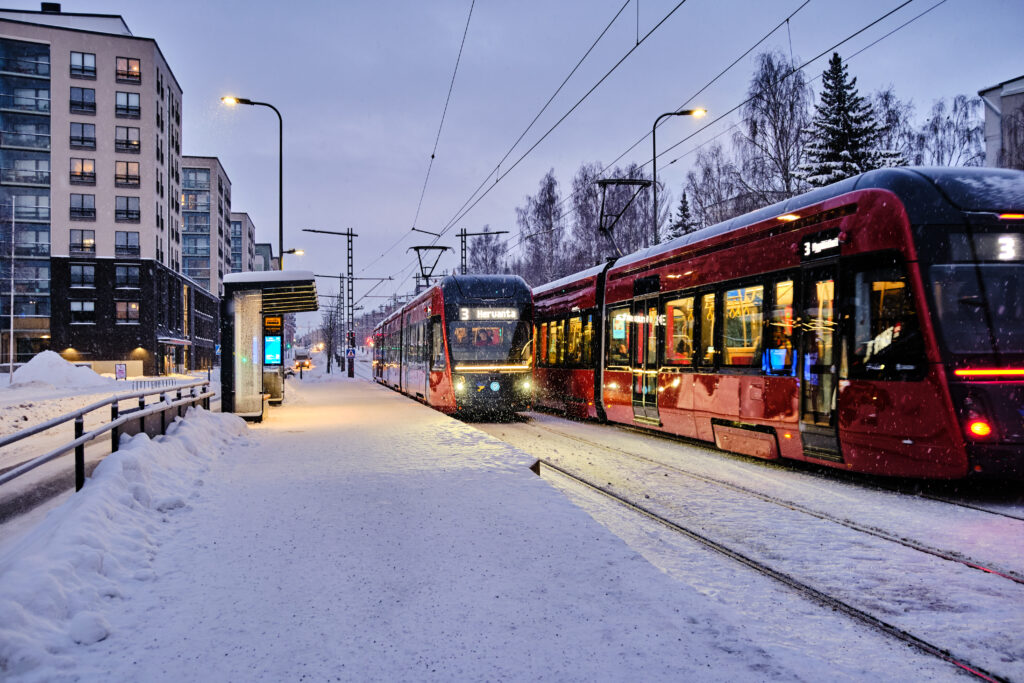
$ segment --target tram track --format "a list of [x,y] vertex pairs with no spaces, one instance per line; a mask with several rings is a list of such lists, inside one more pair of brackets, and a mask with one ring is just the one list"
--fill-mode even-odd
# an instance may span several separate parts
[[1009,680],[972,664],[966,659],[875,616],[841,599],[828,594],[786,573],[725,545],[694,529],[667,518],[641,503],[629,499],[605,487],[544,459],[538,459],[531,469],[540,476],[545,469],[599,494],[702,545],[786,586],[804,596],[824,606],[841,612],[874,630],[910,645],[920,652],[946,662],[982,680],[993,682]]
[[[963,556],[958,553],[932,547],[908,538],[898,536],[878,528],[868,526],[819,511],[796,502],[769,495],[753,489],[716,478],[690,471],[659,460],[558,430],[545,425],[534,422],[529,426],[575,441],[664,468],[695,480],[755,497],[763,501],[783,507],[829,522],[951,562],[955,563],[1023,585],[1024,577],[1018,572],[1009,569],[987,567],[982,563]],[[984,509],[979,510],[983,512],[991,512]],[[1012,515],[1004,515],[1015,519]]]

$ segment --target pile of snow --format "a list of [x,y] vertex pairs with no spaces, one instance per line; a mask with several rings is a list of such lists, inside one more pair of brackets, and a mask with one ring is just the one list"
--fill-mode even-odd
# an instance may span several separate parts
[[33,383],[43,383],[58,388],[78,389],[111,385],[116,380],[100,376],[89,368],[76,366],[62,358],[58,353],[49,350],[39,353],[23,366],[14,372],[14,384],[23,385]]
[[151,566],[156,550],[155,533],[167,516],[188,507],[187,494],[203,484],[201,477],[215,456],[247,444],[245,422],[237,416],[190,408],[185,420],[178,419],[168,429],[168,435],[152,440],[144,434],[122,438],[120,449],[99,463],[83,490],[51,512],[37,528],[6,550],[0,562],[0,678],[22,675],[49,681],[74,667],[77,647],[106,639],[112,629],[102,614],[111,600],[120,597],[129,584],[154,580],[155,574]]

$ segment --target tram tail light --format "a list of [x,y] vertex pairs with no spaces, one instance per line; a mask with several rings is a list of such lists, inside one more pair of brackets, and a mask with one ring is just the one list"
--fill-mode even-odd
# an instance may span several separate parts
[[977,418],[973,418],[968,421],[967,429],[970,435],[975,438],[986,438],[992,434],[992,427],[985,419]]

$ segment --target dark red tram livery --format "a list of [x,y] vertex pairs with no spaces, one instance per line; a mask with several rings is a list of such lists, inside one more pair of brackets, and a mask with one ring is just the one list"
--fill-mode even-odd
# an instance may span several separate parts
[[531,394],[532,312],[531,293],[527,283],[517,276],[495,275],[448,276],[381,322],[374,331],[374,376],[376,380],[448,414],[463,413],[507,415],[529,407]]
[[975,472],[1024,474],[1024,172],[989,169],[890,169],[867,173],[639,252],[535,289],[535,404],[571,414],[640,426],[713,443],[721,449],[768,459],[792,458],[859,472],[908,477],[959,478]]

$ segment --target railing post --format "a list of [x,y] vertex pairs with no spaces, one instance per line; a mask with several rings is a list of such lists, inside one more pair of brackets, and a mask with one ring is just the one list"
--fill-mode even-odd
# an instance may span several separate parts
[[[76,491],[80,491],[84,487],[85,471],[85,460],[84,456],[85,444],[78,444],[75,448],[75,483]],[[75,418],[74,427],[74,432],[76,440],[82,436],[84,432],[84,417],[81,415]]]
[[[166,434],[166,408],[160,411],[161,429],[161,434]],[[159,396],[160,402],[166,404],[166,393],[162,392]]]
[[[143,411],[145,408],[145,395],[138,397],[138,407],[139,411]],[[145,415],[142,415],[139,419],[139,427],[140,433],[145,432]]]
[[[208,394],[203,400],[204,407],[208,412],[210,409],[210,398]],[[209,393],[209,383],[201,388],[201,393]]]
[[[117,451],[119,447],[119,428],[115,426],[111,430],[111,451],[112,453]],[[119,406],[117,401],[111,404],[111,422],[115,422],[119,416]]]

